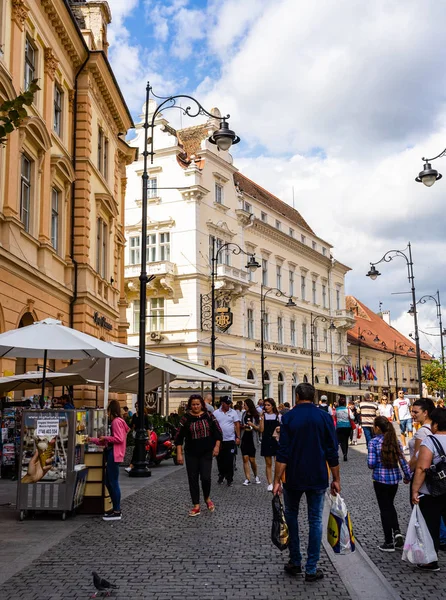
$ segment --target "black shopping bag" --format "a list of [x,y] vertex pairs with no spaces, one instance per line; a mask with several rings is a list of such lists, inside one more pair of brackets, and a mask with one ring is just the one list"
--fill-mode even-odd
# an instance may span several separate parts
[[271,539],[273,543],[278,549],[282,551],[288,547],[289,543],[289,530],[285,518],[283,506],[279,495],[274,495],[272,500],[273,516],[271,535]]

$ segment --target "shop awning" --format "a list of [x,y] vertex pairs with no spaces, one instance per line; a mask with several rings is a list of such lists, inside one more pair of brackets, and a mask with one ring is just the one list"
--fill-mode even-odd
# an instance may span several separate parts
[[334,385],[332,384],[318,383],[314,385],[316,390],[329,393],[327,392],[348,396],[362,396],[369,391],[366,389],[361,389],[354,387]]

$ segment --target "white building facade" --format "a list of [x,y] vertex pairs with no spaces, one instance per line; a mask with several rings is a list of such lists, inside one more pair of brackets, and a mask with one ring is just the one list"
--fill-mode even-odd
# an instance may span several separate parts
[[[155,155],[153,164],[149,164],[148,245],[148,275],[155,275],[147,290],[147,348],[211,365],[211,338],[210,301],[212,243],[214,237],[217,250],[226,243],[235,244],[218,253],[216,288],[217,307],[232,311],[232,324],[224,333],[217,328],[215,367],[230,375],[261,384],[261,289],[278,288],[287,296],[292,296],[297,307],[287,308],[287,297],[277,297],[273,291],[265,296],[264,329],[265,379],[267,396],[293,403],[293,388],[298,382],[311,381],[311,335],[313,331],[315,382],[338,383],[339,371],[345,366],[347,351],[346,332],[354,321],[350,312],[345,309],[344,279],[349,268],[333,259],[330,244],[318,237],[298,212],[241,174],[235,166],[229,153],[220,151],[206,140],[219,123],[212,119],[207,123],[175,131],[162,115],[157,115],[154,134]],[[139,330],[139,283],[141,244],[142,155],[144,132],[141,121],[137,126],[137,136],[130,144],[139,147],[140,159],[127,168],[125,281],[128,305],[129,343],[137,346]],[[247,255],[232,252],[237,246],[254,255],[262,267],[251,273],[246,269]],[[337,330],[328,329],[333,321]]]

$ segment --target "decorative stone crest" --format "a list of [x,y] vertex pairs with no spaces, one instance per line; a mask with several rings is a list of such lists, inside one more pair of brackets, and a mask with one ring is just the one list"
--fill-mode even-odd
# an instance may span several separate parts
[[46,73],[48,73],[52,80],[54,79],[56,70],[59,64],[58,60],[52,49],[48,47],[49,48],[45,48],[44,55],[44,68]]
[[27,18],[29,10],[29,7],[25,4],[24,0],[12,0],[11,6],[12,10],[12,20],[14,20],[20,28],[22,30],[23,30],[25,22]]
[[69,89],[71,90],[68,90],[68,102],[69,112],[73,112],[74,104],[75,91],[73,89]]

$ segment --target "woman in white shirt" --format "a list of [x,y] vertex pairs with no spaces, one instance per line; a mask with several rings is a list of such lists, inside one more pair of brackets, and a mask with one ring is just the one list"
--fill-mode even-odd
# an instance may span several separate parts
[[378,408],[379,408],[379,416],[382,416],[388,419],[388,421],[392,422],[393,420],[393,413],[394,413],[392,405],[388,403],[388,399],[387,396],[383,395],[381,399],[381,401]]

